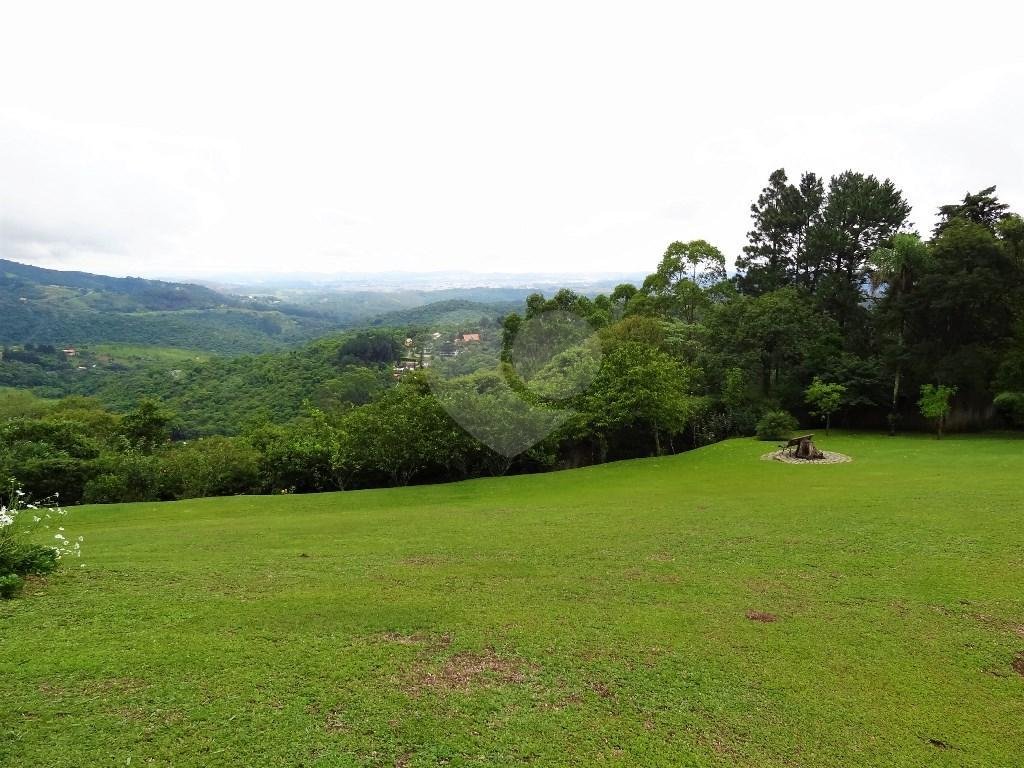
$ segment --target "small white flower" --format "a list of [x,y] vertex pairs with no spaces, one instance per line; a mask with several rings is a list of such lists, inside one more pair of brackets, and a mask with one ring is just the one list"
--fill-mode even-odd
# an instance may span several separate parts
[[33,516],[33,522],[37,523],[41,521],[42,517],[41,519],[39,516]]
[[19,490],[14,491],[18,497],[23,497],[25,496],[25,492],[19,489]]
[[58,530],[62,532],[65,530],[63,527],[59,527]]
[[81,535],[77,537],[77,541],[79,542],[83,542],[84,540],[84,536]]
[[61,541],[66,541],[66,538],[61,534],[59,533],[54,536],[54,539]]

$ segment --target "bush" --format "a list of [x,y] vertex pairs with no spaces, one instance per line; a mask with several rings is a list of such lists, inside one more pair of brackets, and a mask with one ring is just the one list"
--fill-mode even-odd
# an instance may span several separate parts
[[783,440],[788,440],[797,429],[799,425],[796,419],[786,411],[777,410],[765,412],[757,423],[756,430],[758,439],[766,441]]
[[1011,425],[1016,428],[1024,428],[1024,392],[1002,392],[995,397],[994,404],[997,412]]
[[210,437],[184,443],[178,443],[160,453],[161,469],[161,497],[177,499],[232,495],[252,493],[259,490],[260,453],[244,438]]
[[0,576],[0,599],[10,599],[15,597],[23,588],[24,580],[19,576],[14,573]]
[[23,586],[23,577],[30,574],[45,574],[55,570],[61,557],[66,554],[80,557],[82,536],[71,542],[64,533],[64,526],[59,526],[53,538],[55,545],[45,546],[29,543],[29,536],[41,525],[49,527],[47,521],[58,520],[67,514],[66,510],[56,505],[50,506],[33,504],[12,478],[3,494],[8,503],[0,505],[0,597],[7,599],[16,596]]
[[159,482],[159,461],[156,457],[133,451],[125,453],[106,453],[93,463],[91,468],[95,475],[84,485],[83,500],[86,504],[127,503],[151,500],[157,497]]
[[41,575],[50,573],[56,569],[58,562],[58,553],[54,548],[38,545],[22,545],[15,548],[4,570],[23,575],[28,574]]

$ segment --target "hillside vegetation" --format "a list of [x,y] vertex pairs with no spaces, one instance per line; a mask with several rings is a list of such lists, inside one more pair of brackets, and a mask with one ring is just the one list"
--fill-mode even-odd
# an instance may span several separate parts
[[888,438],[843,434],[822,443],[855,458],[851,464],[798,467],[759,460],[766,444],[736,439],[685,454],[558,473],[423,487],[304,496],[250,497],[74,509],[63,523],[70,535],[85,535],[83,564],[30,587],[24,599],[0,603],[0,764],[25,768],[165,764],[180,766],[743,766],[1011,766],[1024,754],[1024,630],[1022,494],[1024,443],[1015,438]]
[[[288,348],[338,329],[361,325],[396,325],[477,320],[483,315],[516,309],[528,292],[524,290],[455,289],[443,291],[349,291],[319,294],[289,293],[285,300],[272,295],[229,295],[201,285],[134,278],[117,278],[94,274],[46,269],[0,259],[0,344],[69,346],[102,343],[118,343],[199,350],[225,355],[258,353]],[[493,297],[493,302],[470,301],[463,296]]]

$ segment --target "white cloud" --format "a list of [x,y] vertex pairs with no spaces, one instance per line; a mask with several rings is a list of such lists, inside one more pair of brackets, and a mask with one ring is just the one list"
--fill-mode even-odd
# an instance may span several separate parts
[[0,14],[0,70],[8,74],[0,101],[0,256],[119,273],[303,270],[647,271],[670,240],[704,237],[734,256],[743,244],[751,203],[774,168],[831,174],[850,167],[895,179],[915,206],[915,220],[926,230],[936,206],[995,182],[1005,200],[1024,209],[1021,76],[1017,37],[1024,11],[1012,4],[965,13],[961,4],[932,3],[922,8],[875,2],[833,8],[807,3],[688,8],[670,3],[546,3],[499,6],[478,3],[282,5],[269,11],[249,5],[173,4],[156,15],[145,4],[49,3],[9,4]]

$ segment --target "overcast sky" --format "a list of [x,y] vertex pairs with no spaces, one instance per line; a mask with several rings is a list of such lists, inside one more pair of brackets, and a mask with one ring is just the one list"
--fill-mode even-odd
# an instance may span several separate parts
[[931,2],[915,7],[894,2],[728,4],[561,2],[283,3],[275,10],[255,10],[256,4],[33,2],[0,5],[0,256],[38,264],[117,274],[166,275],[269,271],[651,271],[670,240],[708,238],[733,258],[745,242],[750,206],[773,169],[833,174],[849,168],[894,179],[914,206],[914,222],[929,229],[936,206],[993,183],[1016,210],[1024,210],[1024,64],[1021,4]]

